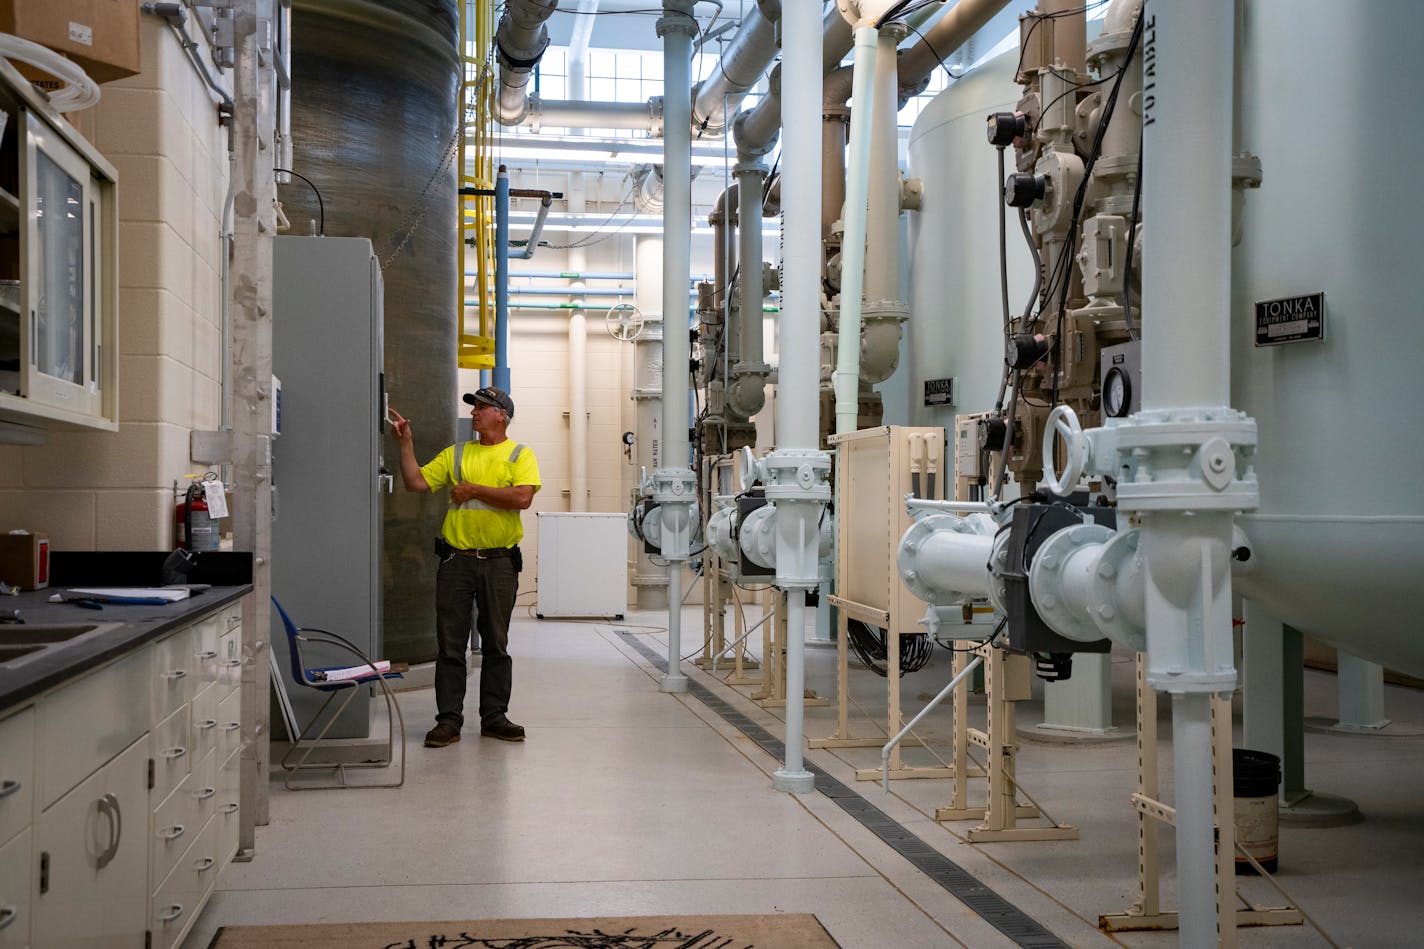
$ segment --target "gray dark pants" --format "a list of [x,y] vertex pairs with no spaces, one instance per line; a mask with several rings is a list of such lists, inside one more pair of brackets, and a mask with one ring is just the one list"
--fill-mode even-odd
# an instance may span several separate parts
[[467,671],[465,653],[469,642],[472,613],[481,645],[481,661],[479,707],[481,724],[507,714],[512,688],[512,660],[507,651],[509,625],[517,595],[518,577],[512,558],[481,559],[458,555],[446,558],[438,568],[436,592],[438,653],[435,672],[436,720],[462,728]]

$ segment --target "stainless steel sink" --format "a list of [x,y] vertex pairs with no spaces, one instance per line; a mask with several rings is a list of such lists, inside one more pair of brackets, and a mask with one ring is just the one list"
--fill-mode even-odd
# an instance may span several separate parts
[[109,622],[104,623],[35,624],[31,623],[0,626],[0,646],[12,644],[33,644],[44,645],[65,642],[87,634],[106,631],[121,624]]

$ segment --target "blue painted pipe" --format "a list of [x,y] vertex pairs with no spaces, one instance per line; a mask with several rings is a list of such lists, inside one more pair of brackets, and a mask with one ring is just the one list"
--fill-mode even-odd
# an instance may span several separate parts
[[508,335],[509,331],[508,294],[509,190],[509,180],[506,166],[499,165],[495,191],[496,237],[495,241],[496,255],[496,272],[495,279],[496,301],[494,385],[507,393],[510,389],[510,372],[508,360]]

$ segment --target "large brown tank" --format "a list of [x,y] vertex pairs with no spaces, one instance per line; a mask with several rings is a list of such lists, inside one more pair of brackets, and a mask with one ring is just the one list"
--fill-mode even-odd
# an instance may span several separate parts
[[[461,63],[457,12],[453,0],[295,0],[292,15],[292,170],[311,180],[322,194],[325,235],[369,237],[382,264],[385,288],[385,372],[390,404],[413,421],[417,456],[424,462],[455,439],[458,222],[455,203]],[[444,498],[406,492],[399,486],[397,444],[389,438],[385,450],[388,469],[397,474],[396,494],[384,496],[383,615],[385,654],[393,660],[420,662],[435,657],[434,596],[436,560],[430,549],[444,511]],[[278,190],[294,234],[307,234],[320,215],[312,190],[296,179]]]

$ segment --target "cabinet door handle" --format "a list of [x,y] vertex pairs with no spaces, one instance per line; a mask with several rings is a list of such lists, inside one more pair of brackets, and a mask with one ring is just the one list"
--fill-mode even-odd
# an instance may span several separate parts
[[211,857],[204,857],[194,862],[194,869],[199,873],[205,872],[212,868],[215,864],[215,859]]
[[167,842],[170,842],[177,839],[183,835],[186,828],[182,825],[174,825],[159,831],[158,836]]
[[18,911],[13,907],[5,906],[0,908],[0,930],[4,929],[14,922],[18,915]]
[[239,667],[243,664],[243,660],[240,658],[233,658],[225,661],[225,666],[231,668],[235,668]]
[[97,869],[102,869],[108,865],[117,853],[120,843],[122,832],[122,819],[120,802],[114,794],[108,792],[96,802],[99,813],[110,821],[111,843],[96,859]]
[[187,671],[182,669],[174,670],[164,674],[164,678],[170,679],[175,681],[183,679],[187,676]]
[[15,779],[4,779],[0,784],[0,798],[4,798],[14,794],[20,790],[22,785],[20,780]]
[[215,728],[217,724],[216,720],[208,719],[198,723],[197,728],[199,731],[203,731]]
[[223,814],[231,814],[237,811],[240,805],[234,801],[223,806],[221,810]]
[[238,729],[241,727],[240,722],[229,722],[224,725],[224,731],[230,732]]
[[159,921],[165,923],[173,921],[183,914],[183,905],[174,903],[170,905],[167,911],[158,917]]
[[195,795],[199,801],[210,799],[216,793],[215,788],[207,787]]
[[217,658],[218,654],[215,650],[206,650],[198,653],[198,658],[203,661],[211,660]]
[[179,759],[186,755],[187,751],[186,747],[175,747],[161,752],[162,756],[172,761]]

